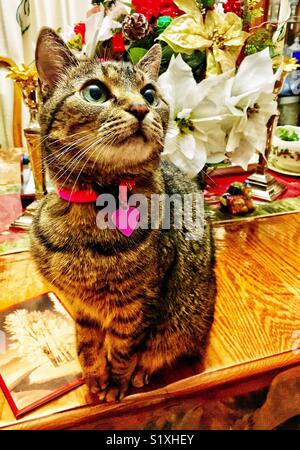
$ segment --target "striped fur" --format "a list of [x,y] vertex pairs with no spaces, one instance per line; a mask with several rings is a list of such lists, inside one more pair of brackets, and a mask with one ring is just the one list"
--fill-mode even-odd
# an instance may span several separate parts
[[[206,224],[203,238],[196,242],[185,239],[186,230],[171,229],[137,230],[128,239],[116,230],[99,230],[96,226],[96,216],[99,211],[94,204],[70,204],[60,199],[54,193],[46,195],[34,220],[32,231],[32,252],[39,270],[46,279],[64,293],[76,311],[78,354],[88,384],[92,392],[98,392],[100,398],[109,401],[121,398],[125,395],[130,382],[137,387],[143,386],[152,374],[164,366],[172,365],[180,356],[201,354],[205,347],[205,340],[212,321],[215,295],[214,256],[210,227]],[[159,163],[168,121],[168,108],[157,88],[155,80],[158,71],[160,55],[158,47],[151,51],[136,68],[127,63],[113,62],[100,63],[95,61],[77,62],[53,31],[45,28],[40,35],[37,48],[37,66],[39,71],[43,101],[40,116],[43,139],[43,152],[48,169],[53,180],[71,189],[100,186],[103,191],[113,189],[124,178],[134,179],[136,184],[132,193],[142,193],[150,199],[151,194],[197,192],[197,186],[186,178],[179,170],[169,163]],[[157,90],[159,98],[158,104],[152,107],[143,122],[144,138],[134,136],[134,118],[126,111],[130,102],[143,101],[139,91],[149,83]],[[90,79],[99,79],[105,83],[114,98],[107,106],[90,105],[79,96],[80,88]],[[104,145],[100,139],[108,133],[111,139]],[[55,72],[48,69],[49,60],[54,62]]]

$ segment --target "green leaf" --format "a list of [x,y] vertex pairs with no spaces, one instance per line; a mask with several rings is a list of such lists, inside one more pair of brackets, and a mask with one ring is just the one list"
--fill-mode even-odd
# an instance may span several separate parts
[[190,66],[193,70],[197,68],[205,62],[205,52],[198,51],[196,50],[191,55],[183,54],[182,55],[183,60]]
[[148,35],[142,39],[135,41],[130,44],[130,49],[133,48],[144,48],[148,50],[152,47],[154,43],[154,38],[152,37],[154,36]]
[[172,55],[176,55],[172,49],[172,48],[167,45],[166,43],[162,42],[162,58],[160,70],[160,74],[164,73],[167,69],[169,65]]
[[285,128],[279,128],[276,130],[276,134],[281,140],[288,141],[298,141],[299,139],[299,137],[297,133],[293,130],[289,130]]
[[213,8],[211,7],[215,4],[215,0],[202,0],[202,6],[205,8]]
[[131,61],[133,65],[137,64],[142,57],[146,54],[148,50],[144,48],[134,47],[132,49],[131,47],[128,51],[130,58]]

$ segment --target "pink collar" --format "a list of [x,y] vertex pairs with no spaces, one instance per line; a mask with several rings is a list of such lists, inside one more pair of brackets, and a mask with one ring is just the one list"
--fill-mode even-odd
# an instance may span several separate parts
[[74,191],[66,189],[62,189],[57,187],[56,191],[59,197],[64,200],[73,203],[94,203],[99,195],[96,191],[90,190],[80,190]]
[[[94,203],[97,199],[100,194],[93,190],[79,190],[75,191],[56,187],[56,192],[60,198],[71,203]],[[122,201],[126,203],[127,201],[127,189],[131,191],[135,184],[135,180],[122,180],[119,185],[119,191]]]

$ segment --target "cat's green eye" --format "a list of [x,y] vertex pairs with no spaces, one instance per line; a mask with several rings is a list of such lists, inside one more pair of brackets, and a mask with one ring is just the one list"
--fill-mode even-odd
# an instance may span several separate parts
[[109,96],[107,90],[104,86],[95,83],[91,83],[83,88],[82,91],[83,98],[90,103],[100,104],[103,103],[108,100]]
[[142,91],[142,94],[145,99],[148,103],[148,104],[153,105],[157,104],[158,100],[157,99],[157,95],[155,89],[148,87]]

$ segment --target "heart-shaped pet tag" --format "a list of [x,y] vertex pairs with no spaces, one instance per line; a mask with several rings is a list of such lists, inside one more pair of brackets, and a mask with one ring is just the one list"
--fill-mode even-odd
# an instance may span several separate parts
[[137,227],[138,227],[140,218],[140,213],[138,209],[133,207],[129,207],[126,209],[122,207],[114,212],[112,216],[112,222],[121,233],[127,237],[130,237]]

